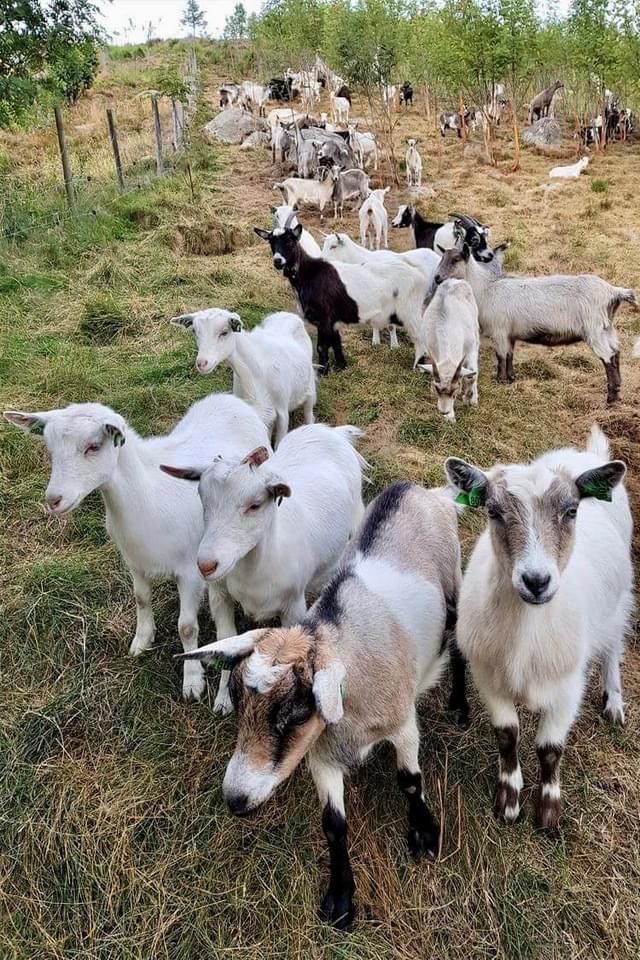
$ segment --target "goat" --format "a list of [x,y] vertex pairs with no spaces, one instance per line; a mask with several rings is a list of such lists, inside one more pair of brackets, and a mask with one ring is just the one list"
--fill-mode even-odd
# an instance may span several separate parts
[[363,433],[351,425],[333,428],[319,423],[298,428],[286,436],[271,458],[266,448],[257,448],[240,462],[218,459],[211,465],[162,468],[173,476],[196,481],[204,512],[204,531],[198,551],[198,567],[208,583],[224,582],[230,594],[253,620],[265,622],[278,617],[285,627],[299,623],[307,611],[305,594],[317,595],[333,575],[350,537],[356,532],[364,512],[361,489],[363,471],[368,465],[353,447]]
[[557,166],[551,169],[548,174],[549,178],[572,178],[577,179],[589,164],[589,157],[585,156],[580,158],[577,162],[571,165],[565,165]]
[[359,210],[360,236],[360,241],[363,247],[367,247],[369,236],[371,243],[370,248],[379,250],[382,242],[386,249],[388,245],[388,216],[384,203],[384,199],[390,187],[373,191],[369,195],[363,202]]
[[311,180],[299,178],[288,178],[280,183],[275,183],[273,189],[280,190],[287,206],[295,207],[302,203],[317,206],[320,212],[320,219],[324,220],[324,209],[331,200],[334,192],[335,176],[331,170],[324,180]]
[[322,145],[321,142],[315,139],[300,139],[297,143],[296,159],[298,176],[303,179],[309,179],[314,177],[318,171],[318,162],[319,150]]
[[283,163],[287,157],[291,147],[292,141],[291,132],[283,125],[282,121],[278,121],[277,125],[272,132],[272,141],[271,145],[272,151],[272,163],[276,164],[276,161]]
[[355,124],[350,124],[348,128],[349,139],[348,143],[357,159],[359,166],[364,170],[372,158],[373,161],[373,169],[378,170],[378,152],[376,140],[374,134],[369,132],[358,132]]
[[541,772],[535,814],[540,828],[557,829],[560,816],[559,768],[566,738],[580,708],[591,662],[600,661],[604,715],[615,724],[625,723],[620,678],[620,661],[632,606],[631,517],[627,495],[622,482],[626,469],[621,461],[611,461],[606,436],[594,425],[585,452],[572,448],[550,451],[529,465],[496,466],[487,472],[452,457],[444,464],[451,484],[462,494],[457,498],[473,507],[486,507],[489,520],[470,557],[460,595],[457,639],[496,732],[500,761],[494,804],[495,817],[511,823],[518,818],[523,781],[518,760],[519,723],[516,702],[542,714],[535,739]]
[[405,81],[400,89],[399,97],[400,103],[406,106],[413,105],[413,89],[411,85],[408,81]]
[[[444,112],[440,114],[439,122],[441,136],[444,137],[446,130],[451,130],[455,132],[458,138],[462,138],[462,124],[460,112]],[[474,115],[467,109],[465,109],[463,117],[465,127],[470,127],[474,121]]]
[[398,88],[396,85],[384,84],[381,87],[382,101],[388,108],[397,106],[398,96]]
[[407,183],[408,187],[420,187],[422,175],[422,159],[416,147],[416,140],[412,138],[406,140],[408,147],[405,157],[407,178]]
[[311,341],[300,318],[293,313],[281,312],[268,315],[259,326],[248,333],[244,332],[240,316],[227,310],[214,308],[174,317],[170,323],[193,331],[198,347],[196,368],[200,374],[209,374],[224,361],[228,362],[233,372],[233,393],[253,406],[265,424],[271,436],[275,429],[274,447],[278,446],[288,431],[290,413],[302,405],[305,424],[313,423],[313,410],[316,399],[316,379],[312,359],[313,350]]
[[331,92],[330,97],[330,104],[333,123],[339,123],[348,124],[350,107],[350,102],[344,97],[338,96]]
[[325,140],[322,144],[318,152],[318,163],[320,167],[325,167],[330,168],[335,166],[340,170],[344,170],[353,169],[356,165],[356,157],[349,143],[344,141],[342,138],[336,135],[335,138]]
[[426,221],[413,205],[400,205],[396,216],[392,221],[392,227],[397,228],[411,227],[415,247],[419,249],[424,248],[437,250],[441,253],[454,247],[457,242],[456,222],[463,224],[464,228],[473,227],[470,240],[476,256],[483,256],[488,247],[487,239],[489,232],[489,228],[480,224],[475,220],[465,215],[451,215],[454,219],[448,223]]
[[230,83],[221,85],[218,89],[220,106],[223,110],[237,102],[241,99],[242,92],[240,86],[237,84]]
[[[297,214],[293,207],[286,205],[282,205],[278,207],[272,207],[271,210],[273,217],[273,229],[283,229],[288,226],[296,226],[298,222]],[[308,255],[314,257],[321,257],[321,248],[309,231],[303,228],[300,243],[303,248]]]
[[369,506],[359,533],[347,549],[340,568],[299,626],[288,629],[259,629],[200,648],[196,655],[208,661],[220,655],[234,660],[229,690],[237,713],[238,740],[223,780],[223,796],[232,814],[243,815],[265,803],[305,757],[323,807],[322,823],[330,854],[330,881],[320,909],[320,918],[342,929],[353,921],[355,884],[349,860],[343,791],[345,772],[363,761],[377,743],[386,740],[395,746],[398,784],[408,801],[408,847],[414,859],[438,857],[440,828],[425,800],[419,760],[420,733],[415,706],[419,697],[437,683],[451,651],[453,684],[449,706],[464,720],[468,715],[465,687],[465,667],[451,638],[455,625],[456,600],[461,576],[456,513],[450,496],[443,490],[426,490],[403,481],[385,490]]
[[272,137],[279,124],[288,124],[297,123],[303,120],[307,114],[294,110],[291,106],[284,108],[275,108],[268,113],[266,120],[272,132]]
[[[282,231],[268,231],[254,227],[255,234],[270,243],[274,267],[284,272],[294,290],[302,317],[318,330],[318,358],[323,374],[329,370],[329,347],[333,350],[336,369],[344,369],[346,365],[338,324],[370,324],[374,331],[384,329],[393,323],[405,326],[410,336],[416,332],[424,297],[424,279],[414,268],[394,260],[386,269],[383,263],[373,271],[362,266],[343,263],[330,263],[323,258],[317,259],[308,256],[299,244],[302,230],[300,224]],[[397,345],[397,340],[392,336],[391,346]]]
[[565,85],[558,80],[552,85],[536,95],[531,101],[529,107],[528,123],[531,124],[536,120],[540,119],[549,115],[555,93]]
[[[235,396],[220,394],[208,396],[194,404],[168,435],[142,439],[120,414],[100,404],[83,403],[52,411],[33,413],[7,411],[5,418],[28,433],[42,436],[51,456],[52,470],[45,498],[50,514],[61,516],[73,510],[94,490],[100,490],[105,507],[107,532],[116,545],[132,576],[137,612],[137,627],[129,652],[135,657],[152,647],[155,631],[151,586],[153,578],[169,576],[176,581],[180,602],[178,632],[185,651],[195,650],[198,642],[198,610],[206,587],[195,564],[203,527],[202,509],[197,494],[158,471],[160,463],[177,456],[209,463],[216,456],[241,457],[257,445],[270,445],[266,429],[255,410]],[[233,606],[222,582],[209,585],[209,604],[219,638],[235,634]],[[192,664],[184,673],[183,697],[199,699],[205,686],[204,670]],[[214,705],[217,712],[229,709],[224,676]]]
[[462,241],[461,247],[445,251],[435,281],[439,283],[450,277],[466,279],[472,289],[478,305],[481,333],[492,340],[497,359],[497,378],[499,382],[514,382],[513,357],[515,343],[519,341],[555,347],[584,341],[602,361],[607,375],[607,403],[614,403],[619,397],[621,383],[618,336],[612,322],[621,303],[628,303],[637,309],[639,305],[633,290],[614,286],[594,275],[557,275],[538,277],[503,274],[500,265],[480,262],[473,256],[468,242]]
[[334,165],[332,172],[334,183],[333,195],[334,209],[334,220],[340,215],[340,219],[343,219],[344,201],[355,199],[362,202],[369,196],[369,178],[362,170],[352,169],[341,172],[338,167]]
[[240,86],[241,90],[240,98],[245,106],[250,110],[253,104],[258,108],[259,115],[262,116],[266,114],[265,105],[269,99],[270,93],[270,88],[251,81],[243,81]]
[[438,286],[423,315],[424,350],[430,360],[429,364],[419,365],[419,369],[431,374],[439,412],[450,422],[455,422],[454,404],[461,387],[464,387],[463,401],[465,405],[478,405],[477,381],[480,340],[477,306],[469,284],[459,280],[448,280]]

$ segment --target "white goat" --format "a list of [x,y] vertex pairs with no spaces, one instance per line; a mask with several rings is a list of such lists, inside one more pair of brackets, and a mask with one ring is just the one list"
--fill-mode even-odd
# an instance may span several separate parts
[[[425,800],[419,758],[420,733],[415,702],[437,682],[445,666],[461,576],[456,514],[451,497],[441,490],[424,490],[403,481],[385,490],[370,506],[358,535],[345,554],[341,568],[298,627],[257,630],[201,648],[196,654],[208,660],[222,655],[236,660],[229,686],[237,713],[238,741],[223,781],[223,795],[232,813],[240,815],[255,809],[268,799],[305,756],[323,808],[322,824],[329,848],[331,869],[329,885],[319,915],[339,928],[348,927],[354,916],[354,880],[349,860],[343,791],[345,774],[364,759],[378,742],[387,741],[395,747],[398,783],[408,802],[408,847],[413,857],[438,857],[439,827]],[[455,657],[455,646],[451,652],[454,672],[450,706],[466,716],[464,663]]]
[[349,119],[350,105],[349,100],[344,97],[336,96],[332,91],[330,94],[330,104],[333,123],[348,124]]
[[[254,410],[243,401],[229,394],[210,395],[194,404],[169,435],[141,438],[120,414],[98,403],[73,404],[63,409],[34,413],[6,411],[5,417],[26,432],[43,436],[51,457],[52,467],[46,498],[50,514],[66,515],[94,490],[100,490],[105,505],[107,530],[127,565],[132,577],[137,609],[137,627],[129,652],[135,657],[152,647],[155,631],[151,585],[153,577],[170,577],[176,581],[180,600],[178,631],[185,652],[198,648],[198,610],[206,588],[196,565],[197,552],[203,529],[202,507],[195,491],[161,473],[158,466],[169,459],[210,463],[216,456],[241,457],[258,444],[269,444],[266,428]],[[235,633],[233,607],[223,583],[209,586],[209,603],[219,637]],[[183,692],[185,697],[199,699],[205,686],[204,671],[192,665],[184,673]],[[226,684],[223,678],[215,709],[227,709]]]
[[275,183],[273,189],[279,189],[287,205],[294,207],[300,204],[305,204],[317,206],[320,212],[320,219],[324,220],[324,209],[332,199],[336,180],[336,175],[330,170],[324,180],[313,180],[301,178],[288,178],[280,183]]
[[272,132],[272,136],[279,124],[289,124],[296,123],[304,119],[305,114],[294,110],[293,108],[288,107],[286,108],[276,108],[270,111],[266,118]]
[[472,288],[478,306],[481,333],[493,341],[498,363],[497,378],[503,382],[516,380],[513,369],[513,353],[516,340],[553,347],[582,341],[587,343],[604,364],[607,376],[607,401],[613,404],[619,397],[621,381],[619,366],[619,341],[612,321],[620,305],[625,302],[639,309],[634,290],[614,286],[594,275],[564,275],[533,277],[503,274],[496,258],[486,263],[477,262],[466,242],[462,246],[444,252],[435,282],[452,277],[466,279]]
[[378,170],[378,152],[376,140],[374,134],[369,132],[358,132],[355,124],[349,124],[348,128],[349,136],[349,144],[356,158],[359,165],[362,169],[366,169],[370,161],[373,161],[373,169]]
[[306,615],[306,593],[317,595],[333,574],[348,541],[358,527],[364,511],[362,500],[362,471],[366,463],[353,447],[363,432],[352,426],[335,427],[317,424],[297,428],[285,437],[273,457],[261,446],[242,460],[218,459],[211,465],[163,466],[172,476],[199,481],[198,491],[204,508],[204,531],[198,551],[198,567],[209,583],[223,581],[232,597],[240,603],[245,613],[260,622],[279,617],[285,626],[297,623]]
[[591,662],[600,661],[604,713],[614,724],[625,722],[620,679],[620,661],[632,606],[631,515],[624,485],[625,464],[611,461],[606,438],[595,425],[584,452],[573,448],[551,451],[529,465],[496,466],[486,473],[460,460],[449,459],[445,465],[450,480],[470,506],[486,506],[490,523],[476,544],[467,567],[460,597],[457,638],[496,731],[501,763],[495,797],[495,815],[511,823],[518,817],[523,782],[517,755],[519,724],[516,702],[541,715],[535,740],[541,769],[537,802],[537,822],[543,828],[557,828],[560,814],[559,766],[566,737],[579,711]]
[[372,191],[369,196],[362,204],[359,210],[360,238],[362,246],[367,247],[370,239],[370,248],[379,250],[383,241],[384,248],[388,248],[388,215],[384,203],[385,196],[391,187]]
[[[273,222],[273,228],[284,230],[287,226],[294,227],[299,223],[297,214],[293,207],[285,204],[276,208],[272,208]],[[313,257],[318,257],[322,255],[320,246],[308,230],[303,228],[300,240],[300,244],[307,254]]]
[[264,86],[251,81],[243,81],[241,84],[241,99],[244,105],[248,108],[256,106],[261,116],[265,113],[265,106],[269,99],[270,91],[268,86]]
[[480,339],[477,306],[470,285],[462,280],[450,279],[439,285],[423,316],[424,351],[430,360],[430,364],[420,365],[420,369],[433,375],[433,388],[437,398],[438,410],[451,422],[455,422],[454,402],[463,384],[463,404],[474,406],[478,404],[478,390],[477,385]]
[[551,169],[548,174],[549,178],[578,178],[582,172],[588,165],[590,161],[588,156],[584,156],[575,163],[571,165],[557,166]]
[[407,140],[408,148],[405,156],[407,179],[408,187],[420,187],[422,175],[422,159],[416,147],[417,140],[411,138]]
[[312,360],[313,346],[302,321],[296,314],[281,312],[268,315],[261,324],[248,333],[244,331],[240,316],[225,309],[211,308],[173,318],[170,323],[193,331],[198,347],[196,369],[202,374],[209,374],[222,362],[227,361],[233,371],[233,394],[253,405],[272,436],[275,430],[274,447],[279,444],[288,431],[290,413],[302,406],[305,424],[313,423],[313,410],[316,399],[316,377]]

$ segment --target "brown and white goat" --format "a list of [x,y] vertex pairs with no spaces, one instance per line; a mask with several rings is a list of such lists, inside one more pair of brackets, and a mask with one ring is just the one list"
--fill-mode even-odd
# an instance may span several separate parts
[[[354,880],[349,860],[343,789],[344,773],[361,762],[378,742],[390,741],[396,749],[398,784],[408,798],[409,848],[414,857],[436,857],[439,849],[439,827],[425,800],[418,756],[420,739],[415,706],[417,698],[437,682],[448,658],[461,574],[456,509],[449,493],[400,482],[385,490],[370,506],[358,534],[345,553],[343,565],[299,626],[287,629],[259,629],[200,648],[195,655],[205,660],[220,655],[235,659],[229,687],[238,718],[238,742],[224,777],[223,795],[232,813],[244,815],[264,803],[306,756],[323,807],[322,822],[330,853],[330,882],[319,912],[322,918],[343,929],[353,919]],[[464,679],[464,663],[454,649],[451,706],[464,722],[468,715]]]

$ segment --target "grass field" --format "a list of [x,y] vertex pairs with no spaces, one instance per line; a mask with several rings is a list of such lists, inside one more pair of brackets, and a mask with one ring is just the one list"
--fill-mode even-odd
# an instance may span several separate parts
[[[234,718],[218,719],[212,711],[215,676],[205,702],[185,705],[180,699],[176,596],[169,584],[157,586],[157,643],[150,655],[133,661],[125,655],[134,630],[134,605],[126,571],[104,533],[102,502],[95,494],[64,522],[47,517],[41,505],[49,471],[44,447],[7,426],[0,430],[2,528],[0,709],[0,957],[4,960],[198,960],[203,957],[357,960],[452,958],[637,958],[640,952],[640,652],[631,637],[624,670],[628,725],[612,730],[600,718],[594,682],[569,743],[563,773],[565,808],[560,841],[534,834],[529,813],[511,830],[496,825],[489,810],[496,755],[491,730],[475,698],[473,726],[463,733],[448,724],[440,691],[421,706],[425,787],[443,826],[441,861],[415,867],[405,848],[405,812],[390,751],[383,749],[351,780],[346,793],[359,916],[350,934],[339,934],[318,923],[315,912],[326,878],[327,860],[314,787],[302,769],[252,821],[236,821],[225,810],[219,788],[234,739]],[[135,99],[156,64],[113,63],[94,91],[66,115],[74,166],[89,177],[76,222],[29,228],[29,218],[62,210],[53,131],[0,136],[4,169],[27,186],[11,210],[20,212],[20,235],[0,246],[0,401],[3,408],[42,409],[97,399],[119,410],[142,433],[166,431],[195,399],[232,384],[228,370],[205,379],[193,371],[194,343],[166,322],[174,314],[213,304],[237,310],[251,325],[271,309],[293,307],[289,289],[250,228],[268,224],[274,174],[268,154],[193,144],[194,198],[181,160],[165,180],[147,182],[147,101]],[[516,349],[517,384],[494,384],[492,351],[482,348],[479,408],[461,409],[455,426],[439,417],[424,380],[411,372],[411,349],[371,348],[369,334],[350,330],[345,337],[349,368],[320,382],[317,418],[366,428],[363,451],[374,467],[367,499],[396,477],[439,485],[444,457],[453,453],[484,464],[528,458],[556,444],[582,441],[596,420],[630,467],[629,487],[635,508],[640,505],[640,366],[630,356],[640,319],[621,310],[623,399],[614,409],[605,408],[605,372],[586,347]],[[508,267],[538,273],[595,271],[618,285],[640,287],[640,152],[637,144],[616,144],[579,179],[550,194],[540,190],[552,161],[524,152],[521,173],[511,174],[464,160],[457,140],[436,141],[418,106],[400,119],[396,142],[417,134],[435,199],[421,203],[424,212],[468,211],[492,225],[494,240],[511,239]],[[119,127],[138,164],[127,172],[130,192],[118,199],[113,191],[102,107],[116,97]],[[524,723],[522,761],[527,785],[534,782],[533,723]],[[198,123],[213,114],[215,70],[207,67]],[[460,523],[466,551],[481,527],[478,516]],[[405,249],[410,237],[392,230],[391,246]],[[404,191],[393,189],[387,208],[405,200]],[[212,628],[202,615],[202,642],[212,639]],[[343,227],[355,236],[356,219],[350,214]],[[303,220],[314,231],[320,224],[312,213]]]

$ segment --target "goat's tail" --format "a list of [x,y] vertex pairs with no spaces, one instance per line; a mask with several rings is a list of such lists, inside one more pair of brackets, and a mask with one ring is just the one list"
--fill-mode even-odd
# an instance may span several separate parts
[[635,311],[640,311],[640,304],[633,289],[621,288],[614,288],[614,294],[608,306],[608,314],[611,321],[622,303],[629,304]]
[[609,442],[606,436],[598,424],[593,424],[588,438],[586,447],[587,451],[600,457],[605,461],[610,459],[610,451]]
[[357,427],[352,425],[342,425],[333,429],[340,433],[353,446],[363,474],[366,480],[370,480],[371,466],[357,450],[357,443],[366,435],[364,431]]

